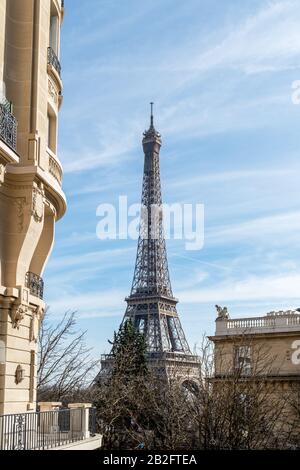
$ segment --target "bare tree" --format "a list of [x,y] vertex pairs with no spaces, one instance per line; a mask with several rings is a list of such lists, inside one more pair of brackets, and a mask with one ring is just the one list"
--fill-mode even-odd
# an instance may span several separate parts
[[76,317],[75,312],[66,312],[61,320],[55,324],[48,322],[48,310],[41,325],[39,336],[38,368],[37,375],[37,389],[38,401],[56,400],[60,401],[81,396],[90,384],[95,374],[95,369],[99,361],[92,358],[91,353],[91,349],[86,346],[86,331],[79,331],[76,327]]
[[[160,373],[147,366],[145,345],[142,336],[128,323],[115,339],[113,351],[114,365],[112,373],[103,380],[95,381],[97,362],[91,358],[90,349],[85,346],[86,332],[77,331],[75,313],[67,313],[54,327],[44,320],[41,327],[38,375],[38,399],[63,401],[75,399],[92,401],[96,407],[99,429],[104,435],[104,448],[109,449],[133,449],[138,448],[176,450],[189,449],[283,449],[300,447],[299,432],[300,426],[299,383],[292,389],[282,386],[278,380],[279,370],[274,369],[275,359],[267,348],[246,336],[237,337],[229,351],[215,350],[212,343],[204,337],[199,352],[199,378],[189,386],[183,386],[181,373],[174,368],[172,375]],[[232,356],[232,350],[251,347],[251,367],[244,361],[236,362]]]
[[[198,448],[211,449],[265,449],[286,448],[290,445],[295,419],[288,405],[290,394],[289,390],[284,390],[276,379],[280,370],[273,369],[274,359],[266,347],[255,343],[248,337],[237,338],[233,348],[241,346],[252,349],[251,368],[245,367],[245,363],[235,364],[233,359],[228,362],[228,354],[219,350],[217,356],[210,341],[204,341],[200,353],[201,361],[199,389],[193,400],[189,402],[190,408],[190,413],[194,418],[195,432],[197,436]],[[217,371],[214,369],[217,362]]]
[[[174,370],[172,375],[167,377],[149,369],[147,374],[132,376],[129,380],[116,373],[108,383],[102,385],[94,391],[99,417],[106,435],[105,443],[106,449],[133,449],[142,446],[148,449],[178,450],[183,449],[285,449],[299,447],[299,438],[294,431],[299,428],[299,419],[291,410],[290,402],[291,396],[290,390],[283,388],[276,379],[279,371],[274,370],[274,359],[267,348],[253,343],[251,339],[244,337],[238,339],[235,346],[252,347],[252,359],[251,368],[245,368],[243,362],[234,365],[232,360],[228,363],[226,354],[219,350],[217,358],[211,342],[204,338],[200,351],[199,379],[189,388],[183,386],[179,371]],[[298,398],[300,393],[294,393],[294,407],[299,406]],[[125,369],[129,359],[124,356],[120,360]],[[216,374],[215,365],[217,361],[220,373]]]
[[159,376],[155,372],[150,370],[146,375],[133,377],[124,382],[120,376],[113,376],[109,382],[100,384],[94,392],[94,401],[97,407],[99,420],[104,436],[104,445],[106,449],[134,449],[140,446],[149,449],[177,450],[190,448],[191,440],[189,409],[187,405],[187,396],[183,391],[180,383],[176,381],[168,381],[165,376]]

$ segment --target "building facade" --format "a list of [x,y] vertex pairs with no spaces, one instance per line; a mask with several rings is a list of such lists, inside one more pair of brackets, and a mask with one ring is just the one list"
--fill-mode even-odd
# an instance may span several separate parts
[[62,169],[57,152],[58,113],[62,102],[62,86],[60,60],[60,30],[64,13],[63,2],[59,0],[0,0],[0,261],[0,340],[1,344],[0,373],[0,414],[19,413],[34,410],[36,405],[36,359],[39,325],[44,313],[43,286],[42,274],[53,244],[55,222],[63,216],[66,209],[66,202],[62,187]]
[[214,379],[221,381],[237,373],[242,378],[252,377],[257,378],[261,377],[268,382],[275,384],[276,390],[287,391],[296,388],[300,390],[300,310],[295,310],[272,312],[260,317],[230,319],[226,308],[219,308],[219,315],[216,321],[216,328],[215,335],[209,338],[214,342],[214,356],[215,360],[214,371]]

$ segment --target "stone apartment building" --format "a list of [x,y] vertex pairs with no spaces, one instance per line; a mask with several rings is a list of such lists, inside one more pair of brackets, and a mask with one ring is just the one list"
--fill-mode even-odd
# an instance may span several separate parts
[[58,157],[57,142],[58,115],[62,100],[62,86],[60,61],[60,31],[64,10],[62,0],[0,0],[0,261],[0,335],[1,347],[0,392],[0,414],[20,413],[36,409],[36,357],[39,323],[44,314],[43,287],[42,275],[53,244],[55,222],[63,216],[66,209],[66,202],[62,187],[62,167]]
[[0,0],[0,262],[0,450],[51,449],[89,449],[100,448],[101,436],[95,434],[95,413],[90,404],[80,403],[70,404],[67,409],[61,409],[61,403],[40,403],[37,412],[36,393],[37,355],[39,326],[45,311],[43,272],[54,242],[55,223],[65,214],[66,201],[62,186],[62,168],[58,155],[58,113],[63,100],[60,58],[60,34],[64,13],[64,0]]
[[215,348],[215,378],[229,375],[236,369],[241,370],[242,374],[246,376],[254,373],[264,375],[286,385],[296,382],[300,382],[300,311],[295,310],[272,312],[260,317],[230,319],[226,309],[219,309],[219,315],[216,321],[215,335],[209,338],[213,341]]
[[[245,401],[245,407],[249,398],[255,398],[256,404],[266,415],[271,416],[279,439],[284,435],[297,441],[300,413],[300,310],[295,310],[272,312],[260,317],[240,318],[230,319],[227,309],[216,306],[219,314],[216,320],[215,336],[210,337],[214,344],[214,372],[211,379],[216,388],[223,385],[223,389],[230,387],[240,393],[238,400]],[[274,417],[277,412],[279,420]]]

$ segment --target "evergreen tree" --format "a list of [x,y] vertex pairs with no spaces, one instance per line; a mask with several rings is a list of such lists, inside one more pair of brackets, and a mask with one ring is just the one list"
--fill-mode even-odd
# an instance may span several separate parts
[[136,396],[144,396],[147,389],[147,383],[149,374],[147,369],[146,350],[146,343],[143,335],[136,329],[131,321],[127,320],[121,326],[118,332],[114,334],[114,340],[110,343],[112,344],[113,368],[111,373],[107,380],[100,381],[94,389],[95,396],[94,400],[98,413],[98,419],[103,431],[104,437],[103,447],[108,449],[115,448],[129,449],[135,447],[139,442],[134,436],[144,418],[143,406],[136,402]]
[[114,365],[112,375],[115,376],[122,377],[126,379],[146,374],[147,370],[146,349],[146,344],[144,336],[134,326],[131,320],[126,320],[121,326],[118,333],[114,333],[114,341],[110,343],[113,345],[112,350],[112,354],[114,358]]

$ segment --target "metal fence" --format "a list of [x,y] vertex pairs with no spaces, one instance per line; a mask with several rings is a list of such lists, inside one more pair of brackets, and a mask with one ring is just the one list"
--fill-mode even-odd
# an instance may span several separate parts
[[[61,446],[74,442],[83,440],[88,437],[85,431],[85,416],[86,409],[64,409],[52,411],[5,415],[0,416],[0,450],[43,450]],[[95,408],[89,408],[89,435],[94,435],[96,431],[96,412]]]

